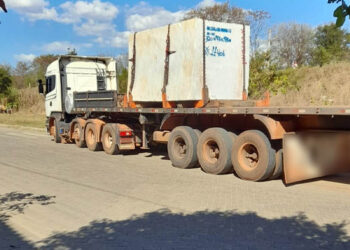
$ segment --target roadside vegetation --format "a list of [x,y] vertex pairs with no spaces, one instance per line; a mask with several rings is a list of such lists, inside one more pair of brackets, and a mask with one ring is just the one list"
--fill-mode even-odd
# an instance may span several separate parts
[[[194,9],[186,14],[184,19],[199,17],[214,21],[242,23],[251,26],[251,43],[250,80],[249,95],[251,99],[259,99],[268,91],[271,96],[271,105],[303,105],[307,106],[318,105],[350,105],[350,78],[346,72],[350,72],[350,33],[340,27],[343,22],[339,10],[348,6],[338,7],[334,14],[340,21],[335,24],[331,23],[314,28],[304,24],[290,23],[283,23],[272,27],[268,25],[269,13],[262,11],[246,11],[231,5],[227,2],[209,7]],[[14,124],[28,126],[44,127],[44,97],[38,94],[37,87],[37,80],[41,79],[45,82],[45,71],[47,66],[56,59],[58,55],[42,55],[37,57],[31,62],[18,62],[16,66],[0,65],[0,112],[9,111],[11,115],[0,114],[0,123]],[[127,67],[128,55],[119,55],[117,59],[117,70],[120,93],[126,93],[128,74]],[[348,15],[344,8],[342,15]],[[340,2],[336,0],[328,2]]]

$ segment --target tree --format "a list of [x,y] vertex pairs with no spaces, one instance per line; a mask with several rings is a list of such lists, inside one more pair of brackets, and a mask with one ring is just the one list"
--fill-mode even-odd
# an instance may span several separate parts
[[129,58],[128,59],[128,54],[121,54],[116,57],[117,74],[121,74],[123,70],[128,68]]
[[196,17],[203,19],[220,22],[245,24],[251,26],[251,49],[253,55],[259,46],[259,38],[264,35],[264,33],[266,26],[265,20],[271,17],[267,12],[263,11],[258,11],[244,10],[244,9],[229,5],[229,1],[225,3],[217,3],[212,6],[202,7],[191,10],[185,14],[184,20],[187,20]]
[[263,52],[258,52],[252,57],[250,65],[251,65],[249,83],[249,93],[250,97],[255,98],[260,98],[264,92],[268,91],[274,94],[276,94],[280,92],[284,94],[291,89],[296,88],[296,86],[290,79],[292,69],[279,70],[277,64],[272,62],[270,50]]
[[349,56],[349,49],[348,45],[350,44],[350,34],[345,31],[341,29],[335,24],[329,24],[331,25],[326,25],[318,27],[315,36],[315,48],[313,52],[313,64],[322,66],[323,65],[331,62],[332,61],[339,61],[343,60]]
[[7,95],[10,87],[11,87],[12,83],[11,75],[9,69],[7,67],[0,65],[0,95]]
[[49,64],[50,64],[58,58],[59,57],[57,55],[49,54],[46,55],[42,55],[35,58],[32,63],[33,71],[35,72],[36,78],[36,79],[40,79],[44,80],[45,78],[45,76],[46,70]]
[[24,88],[26,87],[34,81],[35,83],[35,76],[33,76],[33,70],[32,65],[31,63],[19,61],[19,63],[18,61],[15,69],[14,69],[12,74],[14,87],[19,88]]
[[338,28],[339,27],[340,27],[345,23],[346,17],[350,16],[350,6],[347,4],[346,4],[345,0],[328,0],[329,5],[330,4],[335,3],[341,3],[341,5],[336,8],[333,15],[337,18],[336,24]]
[[119,94],[126,94],[127,90],[128,76],[128,70],[125,68],[123,68],[120,74],[117,75],[118,83],[118,90]]
[[281,66],[290,67],[295,64],[299,66],[309,64],[311,57],[313,46],[314,31],[310,26],[301,24],[291,23],[284,23],[286,24],[281,24],[275,27],[275,31],[272,40],[272,48],[274,61],[275,61]]

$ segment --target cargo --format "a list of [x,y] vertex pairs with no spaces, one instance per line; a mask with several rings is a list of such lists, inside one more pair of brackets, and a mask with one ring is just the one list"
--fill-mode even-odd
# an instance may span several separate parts
[[249,80],[249,44],[250,30],[249,26],[238,24],[213,22],[196,18],[189,20],[150,30],[139,32],[131,35],[129,41],[129,67],[128,96],[129,100],[137,103],[148,102],[170,102],[175,103],[199,101],[203,103],[216,100],[241,100],[247,92]]

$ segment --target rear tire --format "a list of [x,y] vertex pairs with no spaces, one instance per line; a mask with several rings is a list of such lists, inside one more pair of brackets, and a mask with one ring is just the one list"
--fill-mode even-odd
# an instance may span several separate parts
[[78,122],[74,124],[74,139],[75,143],[78,148],[84,148],[86,147],[86,143],[84,137],[84,131],[81,125]]
[[232,132],[228,132],[228,134],[231,139],[233,143],[234,144],[238,136],[236,136],[238,135]]
[[181,126],[174,129],[171,133],[167,146],[168,154],[173,166],[179,168],[183,169],[187,169],[195,167],[198,163],[197,153],[197,149],[198,137],[195,131],[190,127],[185,126]]
[[89,123],[86,127],[85,132],[85,138],[86,144],[89,150],[92,151],[99,151],[103,148],[102,147],[101,143],[98,142],[97,135],[96,127],[93,123]]
[[101,139],[104,152],[110,155],[115,155],[119,153],[120,152],[117,143],[117,136],[116,131],[112,125],[110,124],[106,124],[103,129]]
[[195,134],[197,135],[197,136],[198,141],[202,133],[199,129],[194,129]]
[[255,130],[246,131],[239,135],[233,147],[232,152],[232,162],[235,171],[238,176],[242,179],[252,181],[261,181],[265,180],[269,178],[273,172],[275,165],[276,160],[275,151],[271,147],[269,139],[261,131]]
[[281,149],[276,152],[276,161],[274,170],[272,176],[268,179],[272,180],[280,179],[283,173],[283,149]]
[[202,168],[206,173],[218,175],[227,173],[232,172],[231,154],[232,146],[233,142],[227,131],[221,128],[210,128],[203,132],[199,140],[197,148],[197,153],[199,162]]

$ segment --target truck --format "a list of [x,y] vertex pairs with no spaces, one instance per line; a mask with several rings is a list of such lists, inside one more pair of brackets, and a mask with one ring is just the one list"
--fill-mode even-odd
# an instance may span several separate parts
[[286,185],[332,174],[350,171],[350,107],[283,107],[269,106],[269,96],[257,101],[248,99],[249,71],[249,25],[213,22],[196,18],[167,26],[132,34],[129,39],[129,60],[127,93],[121,93],[117,80],[117,65],[115,59],[106,57],[91,57],[63,55],[47,67],[45,85],[39,80],[39,92],[45,95],[46,121],[47,130],[56,143],[75,143],[78,148],[87,148],[91,151],[102,151],[111,155],[137,150],[148,150],[158,144],[166,144],[169,158],[173,166],[181,169],[198,168],[209,174],[219,175],[232,173],[243,180],[256,182],[282,178]]

